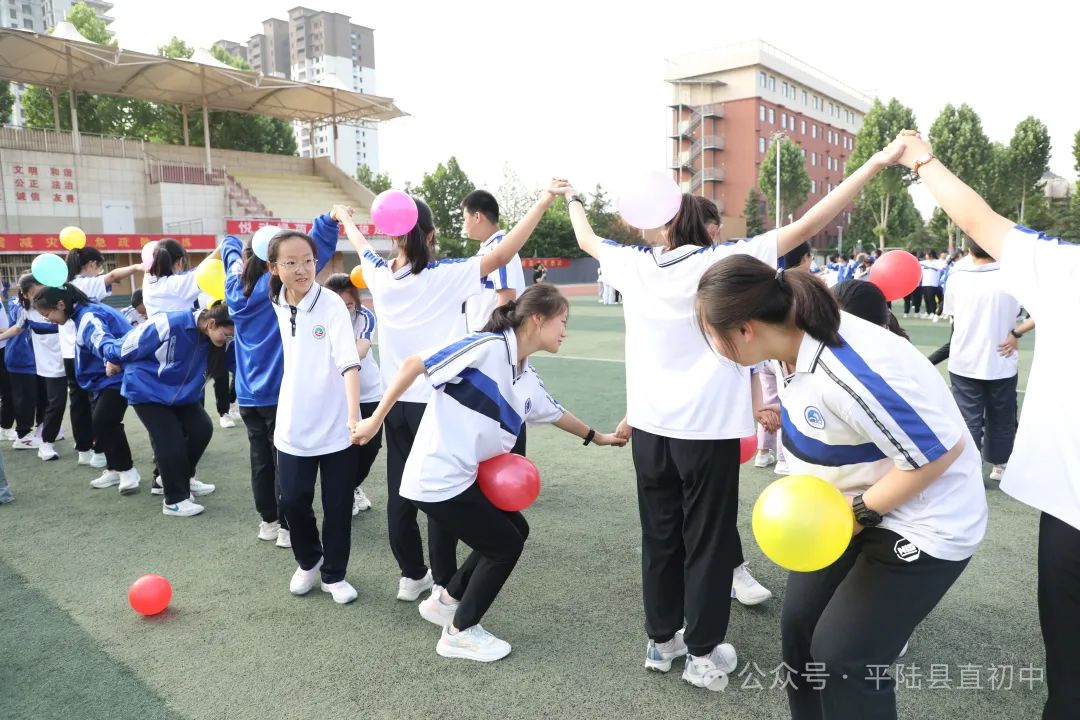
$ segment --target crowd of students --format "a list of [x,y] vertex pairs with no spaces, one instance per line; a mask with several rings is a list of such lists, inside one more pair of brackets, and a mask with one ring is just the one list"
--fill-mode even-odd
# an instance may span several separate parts
[[[856,522],[851,544],[837,562],[817,572],[789,574],[781,620],[783,660],[800,675],[822,667],[829,680],[820,688],[798,680],[787,689],[794,718],[893,718],[896,712],[893,680],[868,678],[865,667],[892,664],[920,623],[965,570],[985,531],[987,516],[981,453],[1004,478],[1001,488],[1041,510],[1038,599],[1047,653],[1049,697],[1044,718],[1069,717],[1078,694],[1069,673],[1080,664],[1074,620],[1080,595],[1077,413],[1075,380],[1049,369],[1074,349],[1072,281],[1080,268],[1077,250],[1002,219],[940,163],[917,134],[905,131],[795,222],[744,242],[717,243],[721,215],[709,201],[686,195],[655,248],[627,247],[596,236],[575,188],[556,178],[514,229],[501,231],[496,199],[478,190],[461,203],[465,230],[482,248],[470,259],[437,259],[432,211],[418,199],[418,221],[385,259],[376,253],[343,205],[316,219],[311,234],[283,230],[271,240],[266,262],[233,236],[214,252],[227,266],[226,301],[202,299],[179,243],[162,241],[132,306],[121,313],[100,302],[113,282],[141,271],[134,266],[100,274],[102,258],[92,251],[71,251],[69,282],[55,289],[24,275],[3,333],[7,383],[0,383],[0,424],[16,448],[37,449],[42,460],[55,460],[64,406],[70,404],[78,463],[104,469],[91,487],[134,494],[141,483],[122,424],[129,404],[148,431],[156,464],[152,486],[167,517],[197,516],[216,487],[195,478],[214,425],[203,406],[206,381],[234,371],[236,401],[249,438],[251,481],[260,539],[291,548],[296,562],[288,590],[301,596],[318,586],[342,605],[358,597],[347,578],[352,515],[371,507],[362,485],[385,442],[389,546],[399,566],[397,598],[418,604],[419,615],[439,627],[438,655],[489,662],[506,657],[512,646],[480,625],[522,556],[531,529],[522,513],[498,510],[476,484],[478,464],[506,452],[526,453],[525,425],[551,424],[593,446],[632,446],[641,528],[646,668],[666,673],[684,655],[683,679],[698,687],[721,691],[738,661],[728,637],[731,598],[753,605],[772,596],[748,574],[738,527],[740,438],[763,431],[759,467],[779,459],[788,471],[823,477],[848,496]],[[911,169],[973,242],[970,259],[956,263],[943,296],[945,313],[955,318],[950,354],[952,389],[907,339],[880,292],[845,263],[831,291],[814,273],[807,240],[827,226],[877,173],[897,162]],[[567,333],[569,304],[554,284],[525,287],[518,252],[550,206],[564,199],[580,249],[598,260],[605,282],[621,294],[625,308],[627,415],[613,432],[598,432],[551,397],[529,359],[534,352],[557,353]],[[1040,322],[1040,340],[1014,448],[1017,339],[1031,327],[1014,325],[1021,302]],[[358,255],[373,307],[366,308],[346,275],[315,281],[333,253],[341,227]],[[417,522],[418,510],[428,516],[427,558]],[[313,509],[317,477],[324,517],[319,529]],[[459,541],[472,549],[464,564],[456,562]],[[926,259],[923,268],[941,275],[940,260]],[[938,290],[923,293],[937,310]],[[379,360],[371,352],[378,322]]]

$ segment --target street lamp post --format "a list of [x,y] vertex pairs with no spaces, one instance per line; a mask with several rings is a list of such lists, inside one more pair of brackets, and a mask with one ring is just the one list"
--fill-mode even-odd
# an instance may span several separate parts
[[781,132],[776,132],[771,136],[776,150],[776,176],[775,199],[775,222],[774,226],[778,231],[782,221],[780,197],[781,191],[781,144],[786,135]]

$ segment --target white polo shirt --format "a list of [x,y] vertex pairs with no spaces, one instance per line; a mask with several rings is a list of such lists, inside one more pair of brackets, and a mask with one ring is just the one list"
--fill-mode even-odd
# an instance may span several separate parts
[[[384,387],[380,369],[375,357],[372,347],[365,357],[361,359],[360,377],[361,387],[361,403],[378,402],[382,398]],[[373,312],[361,304],[352,315],[352,325],[355,340],[363,340],[372,341],[376,325],[376,318]]]
[[194,271],[188,271],[159,278],[147,273],[143,287],[143,298],[147,316],[151,316],[159,312],[190,310],[194,308],[195,304],[201,293],[196,281]]
[[348,427],[349,412],[343,376],[346,371],[360,366],[350,316],[343,300],[334,292],[325,290],[316,282],[296,307],[286,304],[284,287],[272,305],[277,316],[283,345],[284,369],[277,409],[274,441],[276,449],[291,455],[308,457],[330,454],[346,449],[351,443],[351,433]]
[[[102,275],[94,276],[80,276],[71,279],[70,284],[76,287],[86,294],[91,300],[100,301],[111,294],[111,285],[106,284]],[[62,358],[74,360],[75,356],[77,334],[75,324],[70,320],[59,328],[59,340]]]
[[[482,292],[469,298],[466,304],[466,312],[468,331],[472,333],[480,332],[487,323],[498,304],[497,290],[514,289],[519,296],[526,288],[524,274],[519,255],[515,254],[509,263],[496,269],[485,278]],[[505,239],[506,231],[499,230],[481,244],[476,256],[482,257],[490,252]]]
[[604,240],[598,253],[604,282],[622,293],[624,305],[627,396],[627,420],[632,427],[665,437],[697,440],[742,438],[754,433],[749,377],[749,370],[715,354],[704,337],[696,321],[695,300],[700,278],[713,264],[734,253],[749,254],[775,268],[777,261],[776,234],[771,232],[746,241],[705,247],[687,245],[665,252],[660,248],[626,246]]
[[987,512],[980,454],[943,379],[914,345],[885,329],[843,312],[839,332],[844,344],[830,348],[806,334],[799,351],[794,374],[785,378],[780,389],[783,443],[791,474],[807,474],[825,479],[850,497],[866,491],[894,467],[906,470],[917,469],[943,456],[963,438],[965,449],[946,471],[922,493],[885,515],[882,526],[901,535],[924,552],[939,559],[959,561],[972,555],[985,534]]
[[945,266],[944,261],[936,260],[924,260],[919,262],[922,268],[921,286],[926,287],[940,287],[940,283],[941,273]]
[[36,375],[45,378],[66,378],[66,372],[60,346],[59,333],[36,333],[29,326],[30,321],[56,327],[35,309],[31,308],[27,310],[20,307],[20,316],[18,324],[24,328],[23,332],[31,332],[31,342],[35,358]]
[[513,450],[523,422],[536,424],[557,422],[565,411],[547,392],[535,371],[529,363],[518,365],[516,333],[510,330],[503,333],[474,334],[423,353],[426,379],[435,389],[421,422],[402,476],[400,495],[408,499],[426,502],[440,502],[457,496],[475,482],[478,463]]
[[1077,332],[1077,319],[1080,315],[1080,247],[1018,226],[1006,237],[1001,263],[1005,287],[1014,294],[1037,322],[1033,360],[1014,449],[1001,485],[1002,490],[1021,501],[1080,529],[1080,377],[1067,367],[1080,353],[1080,336]]
[[[477,256],[465,259],[445,259],[429,263],[426,269],[417,274],[412,273],[411,265],[404,265],[395,272],[391,270],[389,264],[369,249],[361,257],[362,270],[379,320],[378,331],[381,369],[385,387],[391,383],[405,359],[434,346],[441,346],[461,337],[461,311],[465,300],[481,291],[481,258]],[[426,403],[431,393],[431,387],[423,378],[419,378],[401,397],[399,401]]]
[[995,380],[1014,377],[1018,373],[1019,353],[1003,358],[997,349],[1015,326],[1021,305],[1005,288],[999,263],[975,264],[969,256],[957,263],[950,274],[944,295],[943,314],[954,317],[952,336],[950,343],[949,372],[963,377],[982,380]]

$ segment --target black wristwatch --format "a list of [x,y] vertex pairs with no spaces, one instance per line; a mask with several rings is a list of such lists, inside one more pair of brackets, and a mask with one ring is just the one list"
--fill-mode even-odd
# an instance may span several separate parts
[[568,206],[574,202],[580,202],[584,207],[584,202],[582,196],[575,194],[568,197],[566,201]]
[[1023,335],[1019,333],[1014,329],[1010,329],[1010,333],[1013,337],[1017,339],[1022,339]]
[[590,428],[584,440],[583,445],[588,446],[593,440],[595,436],[596,432],[594,429]]
[[882,515],[875,511],[868,508],[863,501],[863,496],[861,493],[854,497],[852,504],[853,513],[857,522],[864,527],[875,527],[881,524],[882,520]]

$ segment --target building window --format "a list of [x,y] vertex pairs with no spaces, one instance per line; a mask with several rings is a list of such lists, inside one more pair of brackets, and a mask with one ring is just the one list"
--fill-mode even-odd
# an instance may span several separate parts
[[787,98],[789,90],[789,86],[787,82],[786,81],[782,83],[782,97]]
[[759,153],[764,154],[766,147],[766,139],[763,137],[759,137]]
[[806,155],[806,151],[804,148],[800,148],[801,156],[805,161]]
[[776,91],[776,77],[771,75],[769,77],[769,89],[774,92]]
[[770,108],[768,110],[768,122],[771,124],[775,124],[775,113],[774,109]]
[[788,128],[787,127],[787,114],[785,113],[781,113],[781,127],[784,129]]
[[811,179],[811,193],[816,193],[817,191],[816,180]]
[[816,125],[812,125],[812,139],[816,139],[818,135],[818,126]]
[[818,157],[816,152],[812,152],[811,155],[811,162],[812,166],[817,166],[817,157]]
[[802,103],[804,106],[808,104],[808,95],[807,91],[803,90],[802,93]]
[[759,122],[765,122],[766,118],[766,107],[763,105],[759,105]]
[[806,124],[805,120],[801,120],[800,123],[800,130],[801,134],[805,135],[806,133]]
[[759,84],[762,89],[767,89],[767,74],[762,70],[759,74]]

